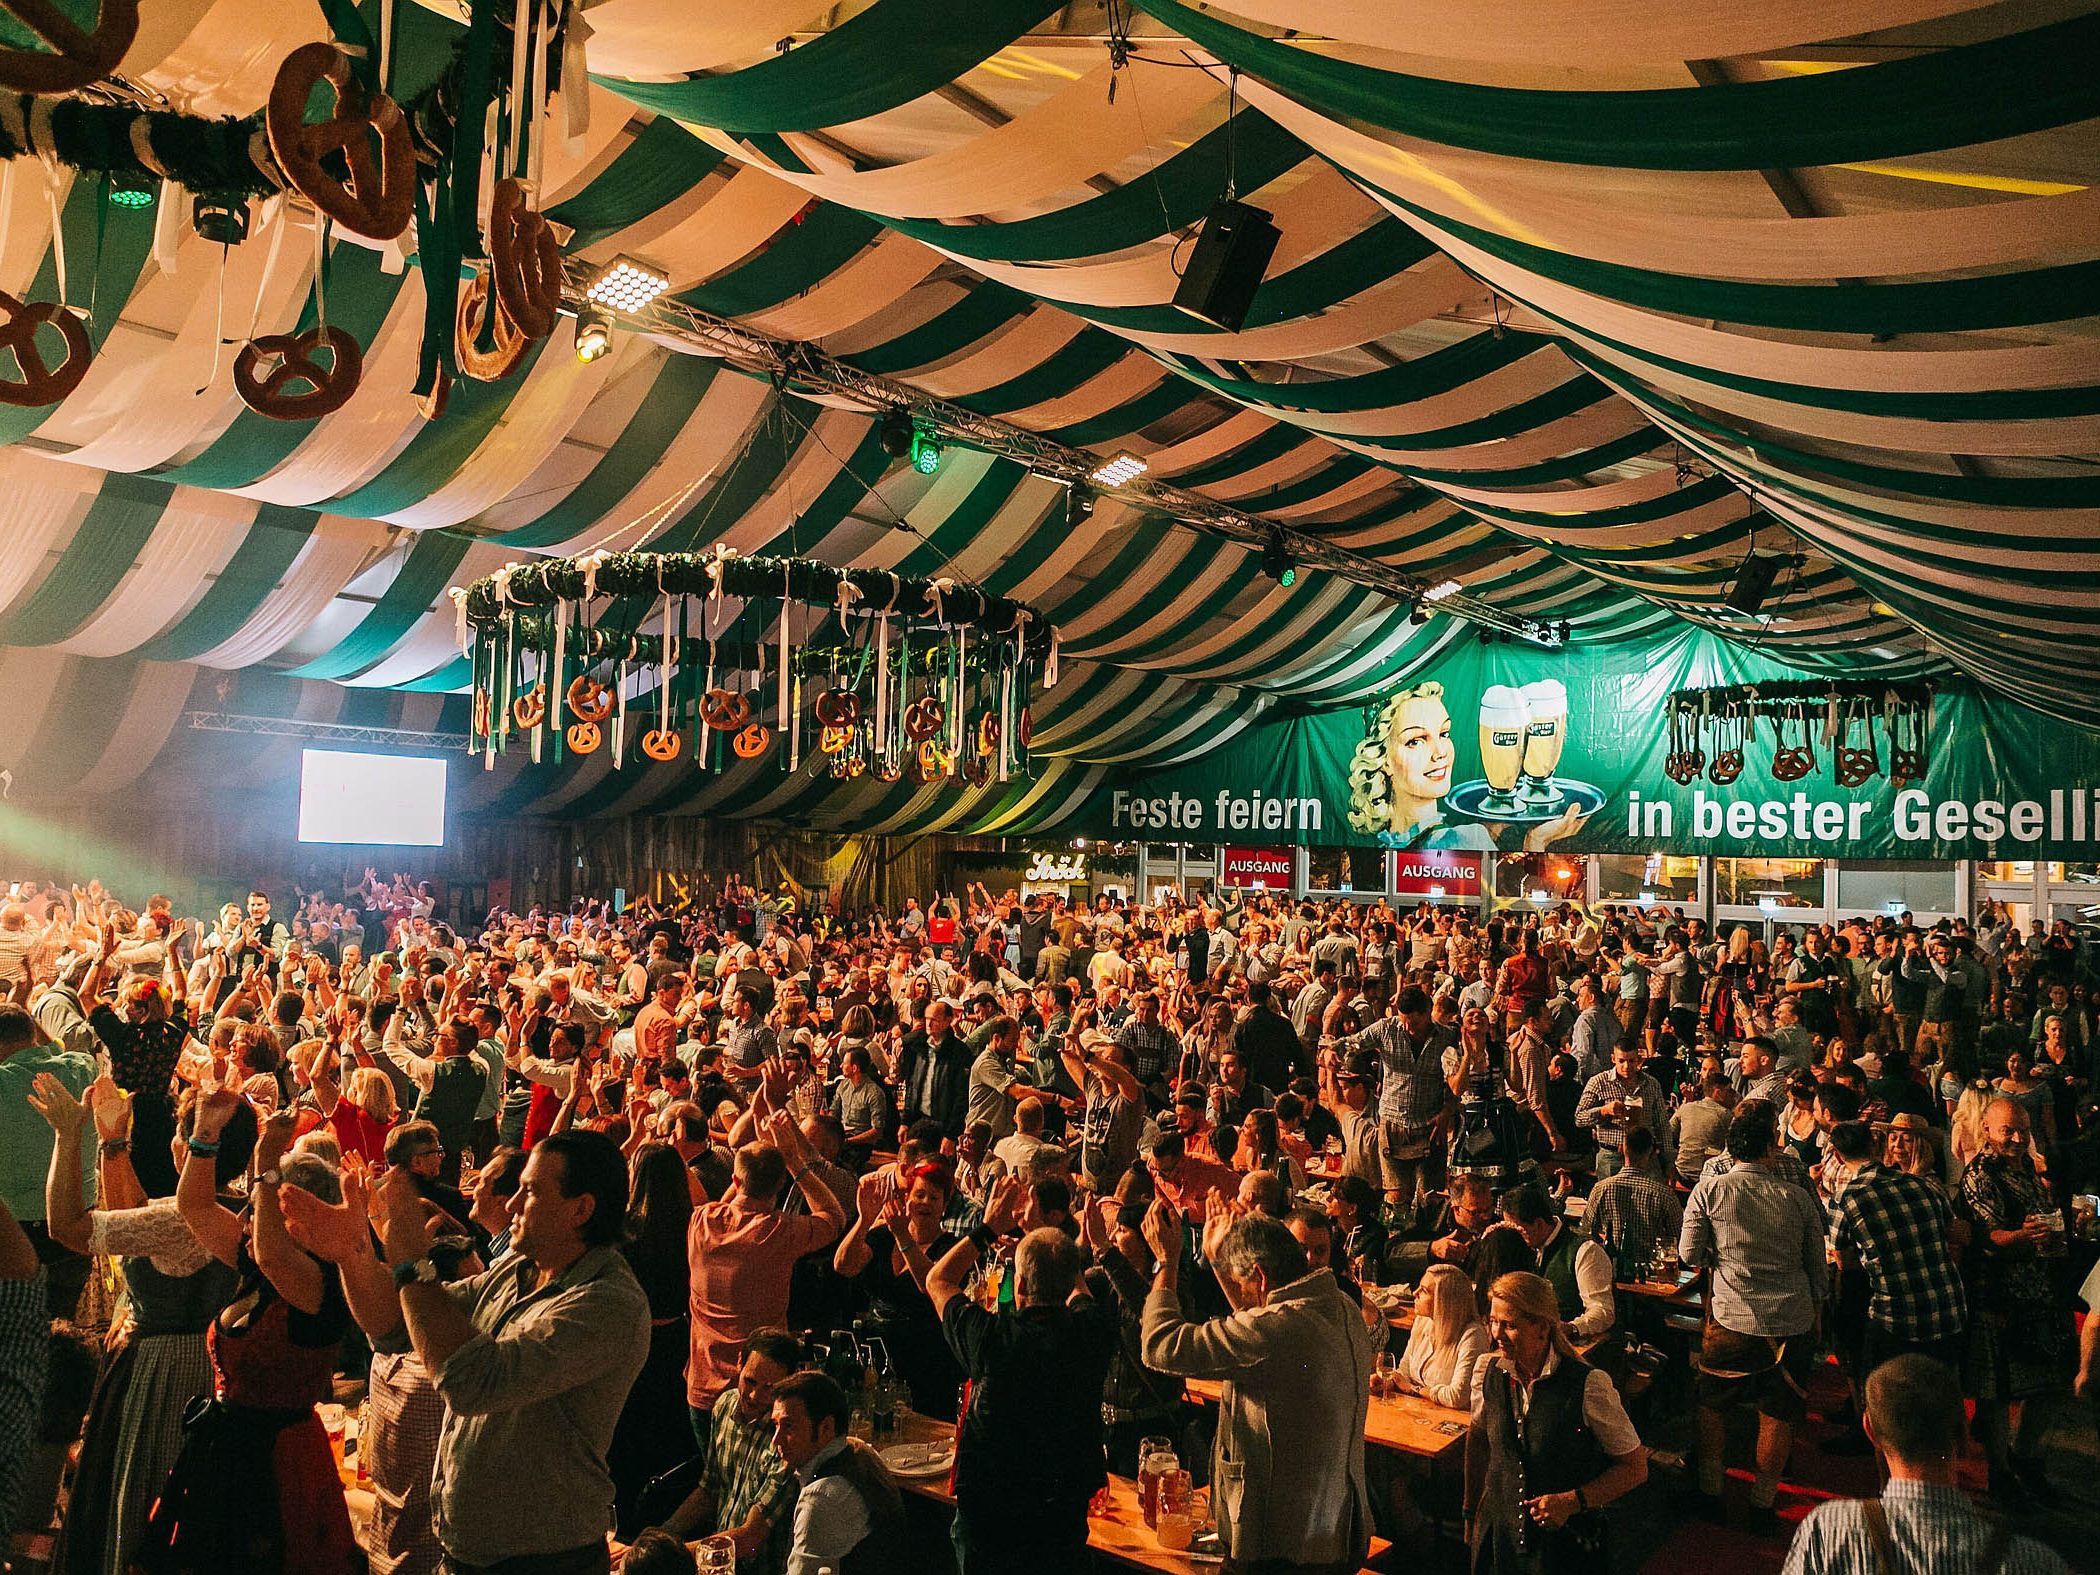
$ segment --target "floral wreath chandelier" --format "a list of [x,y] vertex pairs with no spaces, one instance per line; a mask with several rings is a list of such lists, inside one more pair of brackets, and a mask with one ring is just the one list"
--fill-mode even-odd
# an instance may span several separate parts
[[661,765],[685,759],[704,771],[770,758],[783,772],[827,772],[835,778],[983,785],[1031,772],[1034,691],[1056,685],[1058,633],[1036,610],[951,578],[918,578],[797,558],[745,557],[719,544],[711,553],[604,552],[513,565],[450,593],[472,674],[471,750],[492,769],[497,755],[522,745],[535,763],[608,749],[617,769],[635,752]]

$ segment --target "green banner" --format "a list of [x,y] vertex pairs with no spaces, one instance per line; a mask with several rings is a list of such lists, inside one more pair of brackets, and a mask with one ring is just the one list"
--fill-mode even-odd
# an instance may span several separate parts
[[[1268,716],[1204,757],[1169,770],[1109,777],[1073,828],[1113,838],[1230,844],[1697,854],[1902,860],[2093,858],[2100,852],[2100,737],[1950,679],[1935,690],[1923,734],[1924,770],[1912,781],[1893,780],[1896,750],[1921,741],[1892,737],[1879,703],[1854,711],[1811,699],[1778,738],[1773,719],[1758,718],[1744,735],[1707,728],[1698,775],[1680,784],[1665,768],[1691,741],[1672,737],[1669,697],[1678,690],[1810,684],[1808,676],[1709,635],[1689,630],[1661,640],[1546,649],[1466,638],[1362,710]],[[1855,787],[1839,783],[1840,752],[1872,749],[1876,769]],[[1780,750],[1805,749],[1813,764],[1789,781],[1773,772]],[[1739,772],[1720,756],[1740,746]]]

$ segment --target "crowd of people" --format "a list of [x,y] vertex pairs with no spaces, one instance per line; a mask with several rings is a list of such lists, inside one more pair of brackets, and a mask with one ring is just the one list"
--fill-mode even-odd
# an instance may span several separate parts
[[[1824,1448],[1878,1452],[1889,1484],[1878,1500],[1824,1505],[1793,1531],[1790,1570],[1882,1568],[2060,1570],[2056,1556],[1978,1511],[1956,1482],[1960,1454],[1981,1451],[1994,1509],[2052,1504],[2043,1440],[2100,1371],[2100,1274],[2079,1282],[2100,1160],[2091,1064],[2100,995],[2067,928],[2022,933],[1997,912],[1920,929],[1903,917],[1759,936],[1658,907],[1535,906],[1501,915],[1223,894],[1144,906],[986,891],[845,915],[731,878],[694,881],[679,904],[442,917],[431,890],[368,870],[335,893],[299,893],[286,915],[259,889],[200,924],[103,890],[16,884],[0,914],[0,1533],[61,1518],[53,1568],[65,1575],[193,1570],[570,1573],[694,1568],[693,1542],[724,1537],[744,1575],[921,1568],[921,1531],[868,1439],[895,1406],[956,1424],[952,1550],[963,1573],[1084,1569],[1090,1504],[1159,1437],[1203,1480],[1228,1571],[1357,1571],[1374,1532],[1422,1534],[1432,1508],[1363,1441],[1372,1394],[1413,1393],[1468,1417],[1461,1513],[1476,1570],[1604,1570],[1617,1502],[1648,1482],[1642,1393],[1676,1378],[1695,1412],[1685,1504],[1776,1538],[1775,1495],[1815,1399]],[[1700,1277],[1701,1326],[1662,1376],[1620,1290],[1683,1265]],[[365,1386],[356,1456],[370,1496],[354,1527],[323,1407],[347,1377]],[[1747,1506],[1724,1503],[1731,1410],[1757,1413]],[[1190,1402],[1191,1379],[1225,1381],[1215,1410]],[[1412,1296],[1412,1329],[1391,1332],[1395,1287]]]

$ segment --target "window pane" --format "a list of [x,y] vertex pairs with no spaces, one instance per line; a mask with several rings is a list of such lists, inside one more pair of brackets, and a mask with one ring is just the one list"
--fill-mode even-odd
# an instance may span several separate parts
[[1309,853],[1308,889],[1333,892],[1382,891],[1384,886],[1380,854],[1372,851],[1330,848],[1314,848]]
[[1905,862],[1847,861],[1840,862],[1837,875],[1837,900],[1839,909],[1897,913],[1942,914],[1956,911],[1956,871],[1951,865],[1923,865]]
[[1695,856],[1642,855],[1603,855],[1599,857],[1598,900],[1622,902],[1646,900],[1673,905],[1691,904],[1698,899],[1698,860]]
[[1814,859],[1743,859],[1717,858],[1714,862],[1716,888],[1715,900],[1718,905],[1757,908],[1818,908],[1824,904],[1823,861]]
[[2035,867],[2033,861],[2001,861],[1980,863],[1977,868],[1980,878],[1987,881],[2031,884]]
[[1582,899],[1586,892],[1586,866],[1583,856],[1541,852],[1503,853],[1496,858],[1495,908],[1551,906],[1572,899]]

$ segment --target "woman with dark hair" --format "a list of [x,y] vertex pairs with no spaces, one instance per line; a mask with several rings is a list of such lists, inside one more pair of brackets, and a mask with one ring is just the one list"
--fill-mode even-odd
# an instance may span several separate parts
[[888,1170],[869,1173],[860,1183],[854,1222],[835,1250],[833,1265],[838,1274],[855,1281],[866,1299],[872,1331],[882,1339],[894,1372],[907,1387],[914,1411],[944,1420],[953,1418],[956,1392],[964,1376],[949,1349],[930,1298],[913,1275],[897,1239],[900,1230],[908,1234],[931,1262],[937,1262],[958,1239],[941,1225],[954,1193],[953,1175],[943,1163],[927,1162],[911,1167],[902,1191],[892,1186]]
[[1787,1079],[1788,1106],[1781,1116],[1781,1142],[1807,1167],[1814,1169],[1822,1159],[1819,1150],[1819,1128],[1814,1107],[1819,1086],[1816,1076],[1808,1070],[1796,1068]]
[[213,1375],[212,1404],[188,1418],[182,1450],[150,1514],[135,1564],[146,1575],[243,1570],[259,1575],[343,1575],[362,1566],[327,1437],[315,1407],[330,1397],[337,1356],[350,1319],[336,1270],[296,1246],[286,1231],[277,1193],[290,1185],[334,1205],[343,1196],[339,1174],[312,1155],[286,1154],[296,1125],[290,1111],[271,1116],[256,1142],[252,1210],[244,1217],[220,1200],[218,1173],[229,1133],[246,1103],[223,1088],[199,1098],[192,1114],[177,1202],[183,1221],[213,1259],[238,1273],[233,1299],[211,1321],[207,1336]]
[[[150,1199],[137,1178],[130,1150],[135,1106],[105,1075],[79,1103],[49,1074],[39,1079],[31,1101],[57,1133],[45,1197],[51,1236],[72,1251],[120,1257],[130,1311],[129,1335],[113,1347],[95,1387],[65,1522],[52,1556],[51,1570],[69,1575],[129,1575],[151,1507],[182,1448],[184,1410],[213,1387],[205,1330],[234,1293],[236,1274],[205,1251],[184,1223],[173,1197]],[[215,1167],[215,1183],[222,1194],[242,1180],[257,1137],[253,1110],[244,1104],[223,1132]],[[100,1209],[85,1207],[79,1150],[90,1112],[99,1142]],[[196,1100],[187,1090],[176,1116],[175,1149],[191,1131]]]
[[687,1233],[693,1207],[688,1169],[675,1148],[663,1143],[646,1143],[634,1154],[626,1239],[621,1251],[649,1299],[651,1321],[649,1354],[620,1415],[607,1457],[616,1492],[615,1507],[619,1535],[625,1540],[635,1530],[634,1517],[648,1483],[686,1458],[691,1452],[691,1431],[681,1376],[689,1353],[690,1278]]

